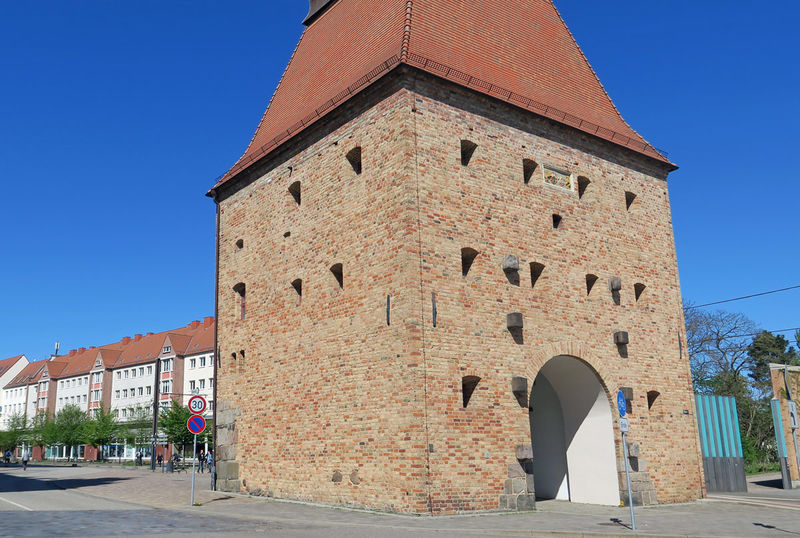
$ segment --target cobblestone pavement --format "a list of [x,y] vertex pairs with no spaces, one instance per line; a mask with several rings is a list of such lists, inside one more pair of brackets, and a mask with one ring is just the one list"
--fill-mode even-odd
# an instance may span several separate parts
[[[361,537],[460,536],[636,536],[629,528],[628,509],[582,505],[556,501],[540,502],[535,513],[502,513],[430,518],[351,510],[212,492],[208,490],[209,475],[198,475],[196,499],[202,506],[189,507],[191,477],[187,474],[170,475],[139,469],[84,466],[80,467],[34,467],[25,474],[19,468],[0,469],[0,534],[12,536],[65,535],[177,535],[189,533],[200,536],[265,534],[275,536]],[[704,501],[688,504],[637,508],[638,533],[650,536],[800,536],[800,491],[777,493],[778,505],[751,505],[728,501]],[[60,506],[34,506],[32,512],[3,504],[3,497],[22,504],[30,501],[22,498],[18,481],[26,480],[24,489],[47,491],[57,487],[62,495],[69,494],[69,502]],[[118,503],[114,508],[103,507],[103,503]]]

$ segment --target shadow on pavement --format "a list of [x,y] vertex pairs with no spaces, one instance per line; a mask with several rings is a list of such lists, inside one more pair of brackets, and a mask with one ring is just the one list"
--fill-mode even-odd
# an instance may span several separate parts
[[783,489],[783,485],[782,481],[779,477],[778,479],[772,479],[754,480],[750,483],[760,486],[778,489]]
[[61,489],[70,489],[91,486],[98,486],[130,479],[126,477],[76,478],[67,478],[51,480],[47,480],[24,476],[0,474],[0,493],[10,492],[37,491],[41,491]]
[[753,525],[759,527],[770,530],[774,530],[794,535],[800,535],[800,532],[797,532],[789,530],[779,528],[773,525],[771,525],[760,523],[753,523]]

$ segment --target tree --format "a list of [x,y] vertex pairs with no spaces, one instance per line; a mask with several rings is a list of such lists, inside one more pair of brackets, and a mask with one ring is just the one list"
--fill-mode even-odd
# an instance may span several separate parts
[[193,443],[194,435],[188,431],[187,422],[191,414],[187,406],[178,405],[176,401],[173,401],[173,405],[162,412],[159,418],[159,422],[161,429],[167,437],[168,441],[173,444],[178,445],[185,449],[185,446]]
[[72,448],[82,444],[86,441],[85,436],[85,426],[88,421],[88,418],[85,412],[75,405],[67,405],[62,410],[57,413],[55,420],[55,431],[58,442],[70,447],[69,458],[71,458]]
[[9,419],[8,428],[4,431],[0,433],[0,447],[2,451],[9,450],[14,450],[20,443],[27,432],[27,422],[25,416],[21,413],[14,413]]
[[148,408],[136,408],[126,422],[121,425],[120,437],[124,437],[132,441],[135,446],[139,448],[145,445],[150,445],[149,440],[152,434],[152,411]]
[[753,334],[757,331],[755,323],[743,314],[720,311],[709,312],[693,307],[689,302],[684,305],[684,314],[686,323],[688,350],[695,390],[702,393],[744,396],[748,391],[748,375],[751,362],[747,351]]
[[108,411],[102,405],[98,409],[93,419],[86,421],[83,427],[84,433],[83,438],[85,442],[98,448],[101,454],[101,459],[105,459],[104,456],[103,447],[111,442],[116,437],[119,430],[119,425],[116,411]]
[[786,338],[782,335],[775,335],[767,331],[763,331],[754,337],[747,351],[751,364],[750,376],[754,383],[755,388],[760,391],[762,396],[771,395],[771,380],[769,364],[774,363],[793,365],[800,364],[798,353]]
[[57,435],[53,418],[49,411],[41,411],[35,415],[31,421],[31,426],[28,435],[29,440],[32,446],[44,448],[47,444],[53,444],[57,442]]

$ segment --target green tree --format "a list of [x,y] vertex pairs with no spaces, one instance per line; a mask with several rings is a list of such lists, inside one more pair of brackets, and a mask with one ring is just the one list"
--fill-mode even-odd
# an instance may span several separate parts
[[794,365],[800,364],[798,353],[790,344],[787,338],[782,335],[775,335],[767,331],[763,331],[754,337],[747,349],[748,356],[750,360],[750,376],[756,389],[760,392],[762,396],[770,395],[772,391],[771,379],[769,365],[771,363]]
[[75,405],[67,405],[56,414],[55,421],[55,431],[57,442],[69,447],[68,460],[72,455],[72,448],[80,445],[86,442],[85,427],[88,421],[87,414]]
[[13,451],[20,443],[23,439],[28,431],[26,417],[21,413],[15,413],[10,417],[7,429],[0,433],[0,448],[4,451],[8,449]]
[[101,405],[93,418],[85,422],[83,429],[83,440],[87,443],[100,449],[101,459],[105,459],[104,447],[110,443],[117,436],[120,426],[117,420],[117,411],[108,411]]
[[35,447],[39,447],[43,450],[46,445],[57,443],[57,435],[53,418],[49,411],[43,411],[36,414],[31,421],[31,426],[28,435],[29,442]]
[[181,445],[183,454],[185,452],[185,446],[193,444],[194,435],[188,431],[187,422],[191,414],[187,406],[180,406],[177,401],[173,401],[173,405],[168,409],[161,412],[159,419],[160,428],[166,436],[169,442],[175,445]]
[[150,438],[152,435],[152,411],[148,408],[137,408],[130,414],[130,418],[125,422],[121,424],[121,431],[119,437],[123,437],[133,442],[135,448],[140,448],[151,445]]

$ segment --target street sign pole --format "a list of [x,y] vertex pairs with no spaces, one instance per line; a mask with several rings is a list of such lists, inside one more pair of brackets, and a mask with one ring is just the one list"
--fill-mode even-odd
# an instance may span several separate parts
[[632,530],[636,531],[636,526],[634,509],[632,497],[632,492],[630,476],[629,457],[626,434],[629,428],[628,421],[625,417],[627,410],[627,402],[622,390],[617,392],[617,404],[620,417],[619,423],[622,436],[622,441],[624,454],[624,458],[628,497],[628,501],[630,509],[631,521],[631,526]]
[[191,498],[191,502],[190,506],[194,506],[195,477],[196,475],[196,452],[197,438],[197,434],[194,434],[193,451],[193,468],[192,475]]

